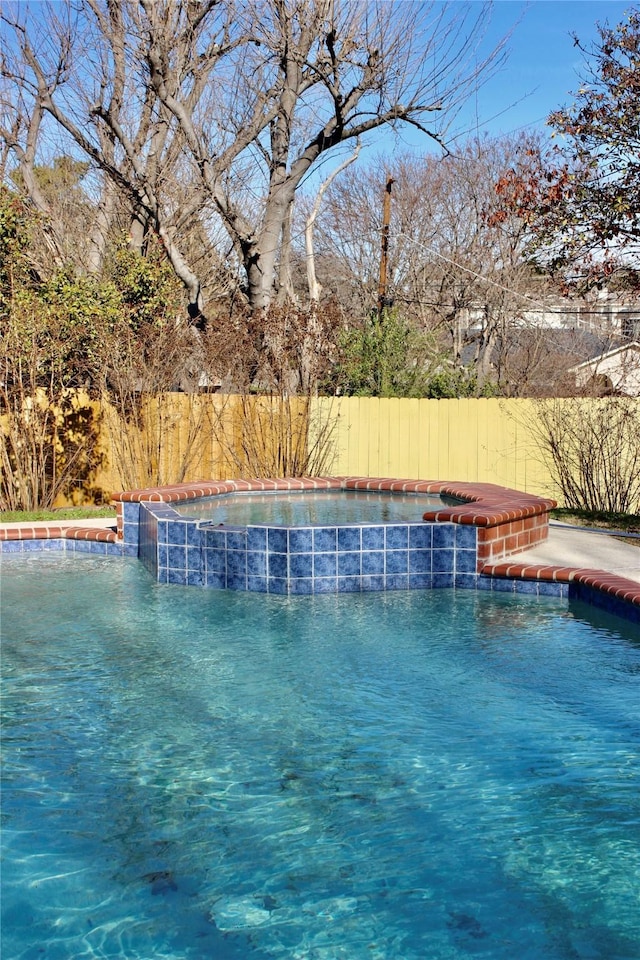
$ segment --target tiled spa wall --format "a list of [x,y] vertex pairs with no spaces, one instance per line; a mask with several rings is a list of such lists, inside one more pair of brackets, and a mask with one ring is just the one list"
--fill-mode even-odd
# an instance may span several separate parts
[[477,531],[475,527],[449,523],[431,524],[421,523],[288,528],[279,526],[219,527],[200,521],[186,519],[174,511],[169,504],[140,502],[140,557],[159,582],[282,594],[301,594],[437,588],[442,587],[473,587],[477,585]]

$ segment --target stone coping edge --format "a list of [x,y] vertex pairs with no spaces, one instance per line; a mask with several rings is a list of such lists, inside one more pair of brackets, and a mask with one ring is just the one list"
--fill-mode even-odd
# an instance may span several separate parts
[[640,608],[640,583],[628,579],[615,574],[595,569],[566,567],[541,564],[528,564],[522,561],[516,562],[507,560],[496,563],[485,563],[478,572],[493,577],[526,580],[577,583],[597,590]]
[[117,543],[119,539],[116,530],[102,527],[94,527],[66,525],[59,525],[38,523],[8,528],[4,528],[0,524],[0,541],[62,539],[93,541],[113,543]]
[[485,527],[497,526],[514,520],[546,514],[557,505],[556,501],[489,483],[482,483],[358,477],[328,477],[314,478],[300,478],[203,481],[121,492],[113,495],[112,500],[116,502],[180,502],[232,492],[253,491],[343,489],[438,494],[447,495],[467,502],[425,512],[423,519],[432,522],[449,522]]

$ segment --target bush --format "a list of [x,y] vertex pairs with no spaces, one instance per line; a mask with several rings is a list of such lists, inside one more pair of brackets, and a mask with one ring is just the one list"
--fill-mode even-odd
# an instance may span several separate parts
[[567,507],[580,510],[627,514],[640,512],[640,402],[635,398],[616,397],[596,399],[553,399],[536,401],[536,418],[527,425],[537,444]]

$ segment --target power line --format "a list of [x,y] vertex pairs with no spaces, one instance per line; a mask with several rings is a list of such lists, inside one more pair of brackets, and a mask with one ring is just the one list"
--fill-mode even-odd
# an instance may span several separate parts
[[[534,299],[527,294],[512,290],[508,287],[483,275],[460,263],[419,241],[401,232],[393,235],[394,239],[400,238],[408,241],[440,259],[482,281],[503,291],[528,302],[538,309],[546,313],[560,315],[573,314],[578,315],[584,311],[579,310],[561,309],[557,310],[548,308],[544,301]],[[640,308],[633,310],[616,310],[616,315],[640,316]]]

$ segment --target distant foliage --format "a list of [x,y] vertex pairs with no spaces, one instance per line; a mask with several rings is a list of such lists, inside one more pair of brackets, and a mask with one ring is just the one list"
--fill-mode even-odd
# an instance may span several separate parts
[[503,203],[502,212],[494,213],[494,221],[516,212],[530,227],[532,240],[528,251],[538,263],[573,284],[581,282],[587,286],[616,278],[622,284],[640,286],[640,272],[637,267],[637,253],[640,234],[640,12],[633,7],[615,28],[599,25],[599,40],[586,49],[575,36],[574,40],[585,59],[585,76],[572,104],[553,112],[547,120],[559,140],[551,151],[530,151],[524,164],[506,171],[495,187]]
[[380,315],[374,311],[363,323],[345,328],[338,338],[338,358],[326,382],[327,391],[349,396],[406,397],[428,397],[429,382],[437,369],[441,356],[433,336],[421,331],[395,309],[384,309]]

